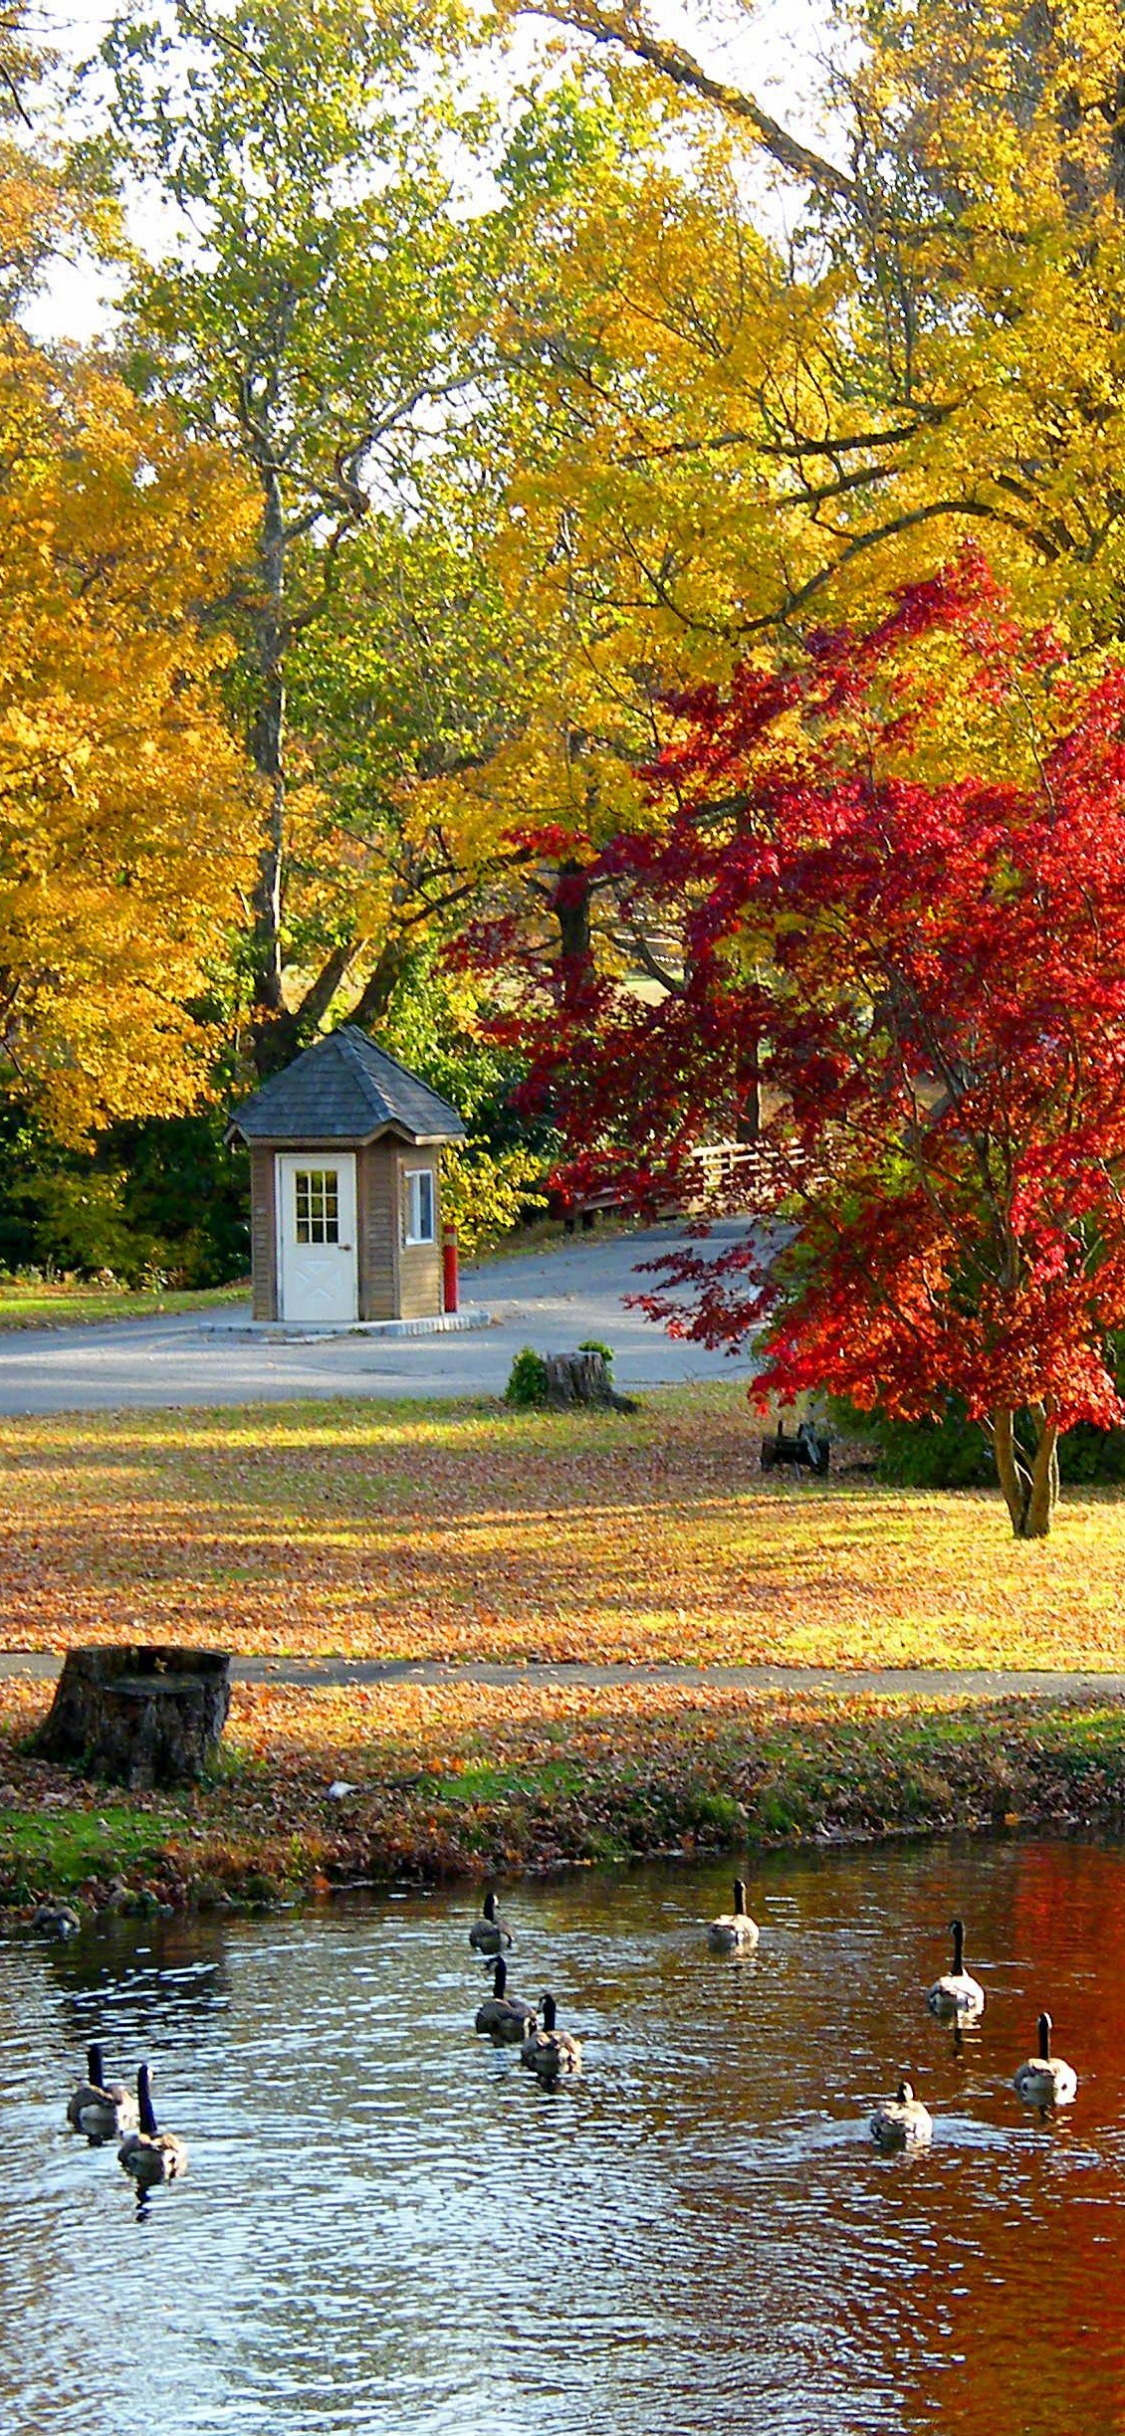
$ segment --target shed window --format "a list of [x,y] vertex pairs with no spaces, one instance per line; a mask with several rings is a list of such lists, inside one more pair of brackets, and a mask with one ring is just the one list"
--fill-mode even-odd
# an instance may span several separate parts
[[429,1244],[435,1241],[435,1182],[433,1170],[428,1168],[405,1171],[404,1227],[405,1231],[404,1239],[407,1244]]
[[338,1205],[338,1171],[334,1170],[297,1171],[295,1178],[296,1214],[296,1239],[299,1244],[336,1244],[339,1240]]

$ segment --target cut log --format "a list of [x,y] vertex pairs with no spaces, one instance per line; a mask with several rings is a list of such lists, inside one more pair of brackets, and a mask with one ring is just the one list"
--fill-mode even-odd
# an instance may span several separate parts
[[161,1646],[119,1645],[75,1649],[66,1654],[52,1706],[35,1744],[41,1756],[78,1764],[83,1772],[123,1784],[134,1790],[199,1779],[217,1749],[230,1705],[228,1654]]
[[579,1350],[573,1353],[545,1357],[545,1402],[551,1407],[562,1408],[581,1404],[607,1406],[624,1411],[636,1411],[636,1400],[621,1396],[612,1386],[604,1356],[600,1351]]

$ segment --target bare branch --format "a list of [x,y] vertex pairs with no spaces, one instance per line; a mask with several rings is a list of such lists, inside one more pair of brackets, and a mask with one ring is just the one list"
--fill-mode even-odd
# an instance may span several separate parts
[[653,68],[675,86],[716,104],[724,113],[750,126],[765,150],[791,174],[812,184],[816,189],[854,204],[866,202],[856,180],[793,137],[750,95],[713,77],[679,44],[659,38],[623,10],[600,9],[584,0],[534,0],[534,13],[587,35],[597,43],[618,45]]

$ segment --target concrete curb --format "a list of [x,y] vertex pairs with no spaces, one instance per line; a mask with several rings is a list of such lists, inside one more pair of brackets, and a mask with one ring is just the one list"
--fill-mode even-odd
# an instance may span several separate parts
[[240,1317],[231,1320],[200,1318],[194,1323],[199,1332],[239,1338],[244,1341],[317,1342],[349,1337],[412,1338],[459,1333],[493,1326],[492,1311],[471,1304],[458,1312],[421,1318],[325,1325],[257,1322]]

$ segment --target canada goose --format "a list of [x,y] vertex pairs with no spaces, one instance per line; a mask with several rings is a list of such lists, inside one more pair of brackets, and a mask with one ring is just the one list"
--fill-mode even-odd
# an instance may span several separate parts
[[491,1957],[500,1954],[505,1945],[510,1949],[513,1943],[513,1938],[506,1925],[496,1914],[496,1894],[490,1890],[484,1898],[481,1918],[474,1923],[469,1933],[469,1946],[483,1955]]
[[963,1966],[964,1924],[960,1917],[954,1917],[949,1926],[954,1941],[952,1969],[937,1980],[928,1991],[926,2002],[929,2010],[938,2017],[962,2022],[976,2020],[985,2008],[985,1994],[980,1984],[965,1971]]
[[492,1995],[483,2001],[476,2014],[474,2027],[478,2033],[490,2035],[495,2042],[518,2044],[538,2026],[535,2010],[520,1998],[506,1994],[507,1968],[504,1958],[500,1955],[495,1961]]
[[77,1911],[70,1905],[53,1901],[45,1901],[37,1906],[30,1925],[34,1932],[47,1938],[64,1941],[77,1934],[81,1924]]
[[188,2154],[185,2144],[173,2134],[158,2132],[151,2096],[148,2066],[142,2063],[137,2074],[137,2103],[140,2129],[127,2132],[118,2149],[118,2162],[136,2183],[139,2202],[156,2185],[182,2178],[187,2172]]
[[582,2071],[582,2052],[580,2042],[567,2033],[558,2031],[556,2027],[557,2008],[553,1995],[546,1991],[541,2000],[541,2027],[532,2028],[522,2042],[520,2049],[521,2061],[536,2073],[542,2084],[553,2084],[559,2077],[580,2075]]
[[98,2144],[136,2128],[138,2123],[137,2101],[122,2083],[105,2084],[103,2050],[99,2043],[91,2043],[87,2049],[87,2080],[76,2084],[67,2105],[67,2120],[71,2127],[84,2133],[92,2144]]
[[746,1911],[746,1892],[744,1882],[736,1878],[733,1891],[733,1912],[713,1918],[707,1925],[707,1938],[711,1950],[724,1953],[756,1947],[759,1937],[758,1926]]
[[1078,2084],[1076,2071],[1066,2060],[1051,2055],[1052,2016],[1044,2011],[1038,2018],[1038,2054],[1027,2059],[1016,2072],[1013,2085],[1020,2098],[1026,2102],[1044,2108],[1052,2104],[1061,2105],[1070,2103],[1075,2096]]
[[881,2149],[890,2150],[929,2144],[932,2133],[932,2117],[922,2102],[915,2098],[911,2082],[905,2078],[900,2081],[895,2099],[879,2101],[869,2119],[869,2129],[872,2138]]

